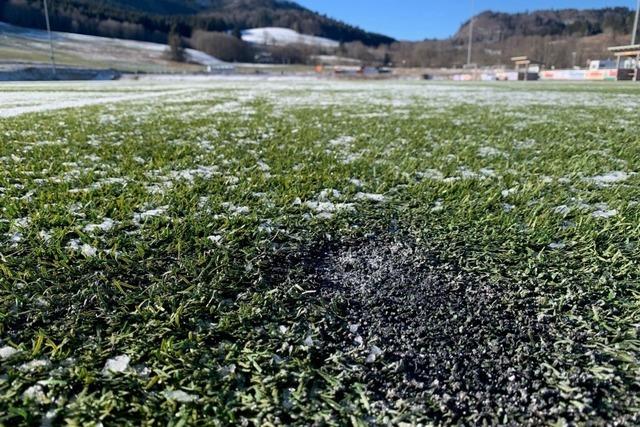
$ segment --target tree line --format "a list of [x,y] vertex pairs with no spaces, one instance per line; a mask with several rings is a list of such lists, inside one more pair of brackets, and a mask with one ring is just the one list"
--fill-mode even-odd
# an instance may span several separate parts
[[[221,10],[212,9],[192,14],[165,14],[123,6],[115,2],[92,0],[50,0],[51,23],[54,30],[101,36],[122,38],[163,43],[167,43],[169,35],[173,29],[182,37],[191,38],[196,31],[217,32],[238,32],[243,29],[273,26],[291,28],[302,33],[330,38],[340,42],[360,41],[369,47],[394,42],[392,38],[368,32],[361,29],[312,12],[300,7],[284,7],[284,3],[274,2],[280,7],[268,7],[267,3],[256,1],[262,7],[226,7]],[[44,25],[42,0],[5,0],[0,3],[0,20],[17,25],[43,29]]]

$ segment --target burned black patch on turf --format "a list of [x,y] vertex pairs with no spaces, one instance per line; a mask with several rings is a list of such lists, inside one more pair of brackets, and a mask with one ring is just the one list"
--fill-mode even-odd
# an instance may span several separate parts
[[484,277],[466,273],[456,266],[438,259],[438,255],[396,238],[378,238],[356,244],[325,248],[310,257],[307,267],[316,276],[318,291],[331,310],[322,329],[324,352],[330,354],[341,353],[380,402],[390,406],[398,399],[406,399],[428,418],[453,421],[501,423],[507,420],[548,420],[559,394],[545,385],[542,364],[551,352],[547,325],[538,319],[535,299],[521,295],[514,295],[508,287]]

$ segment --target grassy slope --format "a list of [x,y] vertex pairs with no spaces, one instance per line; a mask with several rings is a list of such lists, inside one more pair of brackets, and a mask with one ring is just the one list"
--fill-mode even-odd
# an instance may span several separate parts
[[[253,84],[228,83],[204,87],[190,99],[93,107],[0,120],[0,345],[21,349],[0,367],[0,423],[38,423],[47,410],[73,423],[171,422],[202,423],[209,416],[221,423],[249,420],[258,423],[362,422],[372,416],[380,420],[418,420],[424,415],[405,400],[375,405],[358,363],[347,363],[346,354],[326,352],[319,334],[322,325],[340,318],[340,309],[315,297],[313,279],[293,270],[288,278],[272,279],[274,259],[330,239],[350,239],[387,228],[392,219],[423,247],[436,252],[443,262],[508,285],[507,302],[528,296],[537,300],[537,316],[552,327],[553,353],[540,355],[546,385],[557,392],[561,402],[549,410],[545,422],[600,420],[638,421],[638,309],[639,175],[608,186],[597,185],[587,178],[613,171],[636,172],[639,156],[637,102],[623,93],[639,91],[635,86],[473,85],[452,86],[412,84],[325,84],[320,88],[275,83]],[[346,209],[328,220],[304,202],[355,203],[356,214]],[[128,354],[132,369],[108,377],[101,373],[107,359]],[[486,420],[524,421],[525,413],[488,414]],[[355,200],[357,191],[385,194],[384,203]],[[181,390],[197,400],[186,404],[166,396],[170,390]],[[86,224],[103,224],[105,216],[117,222],[111,230],[87,229]],[[595,218],[593,212],[617,210],[611,218]],[[160,208],[158,215],[141,218],[135,214]],[[338,189],[342,195],[320,196],[323,189]],[[24,392],[35,384],[35,399],[24,398]],[[453,419],[445,405],[440,421]],[[374,369],[385,367],[383,356]],[[81,249],[69,247],[76,238]],[[42,366],[24,364],[40,359]],[[359,190],[352,180],[363,181]]]
[[[128,72],[151,72],[155,73],[164,72],[201,72],[205,68],[201,65],[177,63],[164,58],[162,50],[158,51],[151,50],[142,42],[137,47],[135,42],[129,42],[126,46],[118,44],[118,39],[96,38],[92,41],[67,39],[64,33],[54,33],[55,37],[54,45],[56,61],[59,65],[84,68],[113,69]],[[9,32],[3,32],[0,36],[0,57],[4,63],[31,63],[36,64],[49,63],[49,44],[45,37],[46,33],[35,30],[30,30],[38,34],[37,38],[30,37],[28,32],[24,34]]]

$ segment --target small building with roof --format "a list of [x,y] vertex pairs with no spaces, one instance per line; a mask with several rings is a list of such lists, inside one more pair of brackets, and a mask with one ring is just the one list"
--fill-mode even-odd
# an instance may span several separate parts
[[640,63],[640,44],[635,44],[631,45],[610,47],[609,50],[616,58],[617,80],[627,80],[640,81],[640,75],[639,69]]

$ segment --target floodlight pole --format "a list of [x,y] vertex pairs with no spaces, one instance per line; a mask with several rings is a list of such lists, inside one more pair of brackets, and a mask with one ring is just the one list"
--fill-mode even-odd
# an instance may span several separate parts
[[640,0],[637,1],[637,2],[635,18],[634,23],[632,36],[632,40],[631,44],[634,45],[636,44],[636,41],[638,26],[640,15]]
[[47,0],[43,0],[45,13],[46,25],[48,34],[50,51],[50,58],[53,75],[56,76],[57,72],[56,71],[55,57],[54,55],[53,40],[51,32]]
[[468,46],[467,65],[470,66],[471,64],[472,57],[473,35],[475,16],[474,17],[475,11],[475,0],[471,0],[471,18],[469,26],[469,41]]

